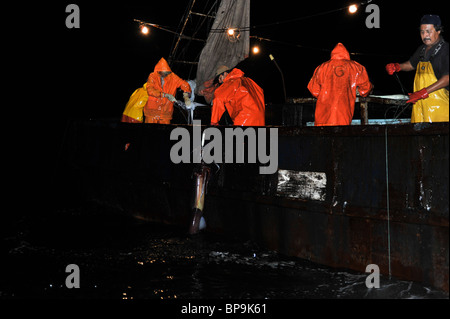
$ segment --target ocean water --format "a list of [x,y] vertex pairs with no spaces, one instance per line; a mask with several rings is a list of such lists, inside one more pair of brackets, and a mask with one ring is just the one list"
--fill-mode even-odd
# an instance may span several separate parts
[[[449,299],[449,294],[416,282],[404,281],[384,276],[380,278],[380,288],[367,288],[365,283],[368,274],[342,269],[333,269],[304,260],[285,256],[266,250],[255,243],[231,236],[220,235],[204,232],[195,236],[187,236],[185,228],[139,221],[125,214],[94,205],[67,209],[59,209],[39,215],[28,215],[12,220],[2,233],[1,258],[0,299],[96,299],[119,300],[170,300],[174,301],[207,300],[274,300],[321,299]],[[66,281],[74,272],[66,270],[66,266],[75,264],[78,268],[79,288],[67,288]]]

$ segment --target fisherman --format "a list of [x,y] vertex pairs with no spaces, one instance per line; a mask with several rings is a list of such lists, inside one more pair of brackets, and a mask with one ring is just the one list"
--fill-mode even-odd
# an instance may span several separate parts
[[315,114],[315,126],[350,125],[353,117],[357,92],[357,88],[361,96],[368,96],[373,87],[370,81],[365,67],[358,63],[350,59],[349,53],[342,43],[338,43],[331,53],[331,59],[317,67],[307,87],[313,96],[317,98]]
[[218,125],[223,114],[227,111],[235,126],[265,126],[265,105],[263,89],[257,85],[254,81],[249,78],[244,76],[244,72],[239,69],[235,68],[231,70],[225,66],[220,66],[217,70],[215,79],[220,85],[214,92],[211,120],[211,125]]
[[449,122],[449,44],[442,38],[441,34],[443,30],[440,17],[436,15],[426,15],[422,17],[420,24],[420,33],[423,43],[408,61],[401,63],[391,63],[385,66],[387,71],[392,76],[395,72],[416,70],[414,85],[414,93],[409,93],[409,99],[406,103],[414,103],[411,118],[411,123],[424,122]]
[[183,92],[183,97],[186,105],[190,107],[191,101],[189,98],[191,93],[191,89],[188,83],[173,73],[165,59],[161,58],[154,68],[154,72],[149,75],[147,83],[148,100],[144,108],[145,119],[145,123],[170,124],[173,112],[173,103],[177,101],[174,96],[179,87]]

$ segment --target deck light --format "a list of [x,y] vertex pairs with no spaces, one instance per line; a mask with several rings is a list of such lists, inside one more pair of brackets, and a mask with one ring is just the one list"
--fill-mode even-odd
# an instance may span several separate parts
[[351,14],[353,14],[357,12],[358,8],[359,7],[355,4],[353,4],[349,6],[348,9]]
[[141,33],[145,35],[148,35],[150,30],[147,26],[143,25],[141,25],[140,30],[141,28]]

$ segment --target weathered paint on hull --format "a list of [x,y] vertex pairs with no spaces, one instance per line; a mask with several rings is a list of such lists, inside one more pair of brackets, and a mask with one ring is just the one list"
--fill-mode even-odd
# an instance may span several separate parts
[[[258,172],[259,164],[223,164],[219,173],[211,182],[206,198],[204,212],[209,230],[231,233],[253,239],[271,249],[326,265],[364,271],[368,264],[378,264],[382,273],[392,275],[399,278],[424,282],[448,292],[448,248],[449,244],[448,221],[448,194],[449,128],[448,123],[429,124],[407,124],[387,126],[331,127],[279,127],[279,171],[275,174],[261,176]],[[169,156],[170,148],[175,142],[168,139],[173,125],[102,124],[91,122],[74,124],[66,155],[68,167],[79,182],[78,193],[83,192],[85,197],[113,205],[148,220],[188,225],[191,212],[193,183],[192,176],[193,164],[172,164]],[[312,191],[296,193],[280,186],[280,182],[286,183],[286,175],[280,175],[280,171],[291,172],[290,189],[310,187]],[[319,177],[320,183],[310,176],[326,176],[326,181]],[[130,143],[128,150],[124,150],[125,143]]]

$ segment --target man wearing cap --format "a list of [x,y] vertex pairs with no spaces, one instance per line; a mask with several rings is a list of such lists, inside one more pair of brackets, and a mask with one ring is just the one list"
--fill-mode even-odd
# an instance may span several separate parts
[[441,34],[443,30],[440,17],[436,15],[426,15],[421,18],[420,32],[423,43],[416,51],[409,60],[403,63],[391,63],[385,66],[387,71],[391,76],[394,72],[416,70],[416,74],[414,82],[414,93],[410,93],[408,103],[414,103],[411,119],[411,123],[424,122],[449,122],[449,44],[442,38]]
[[249,78],[244,76],[244,72],[239,69],[235,68],[231,70],[225,66],[220,66],[217,70],[215,79],[220,85],[214,92],[211,120],[211,125],[218,125],[223,114],[227,111],[233,121],[233,125],[238,126],[265,126],[265,106],[263,89],[257,85],[254,81]]

